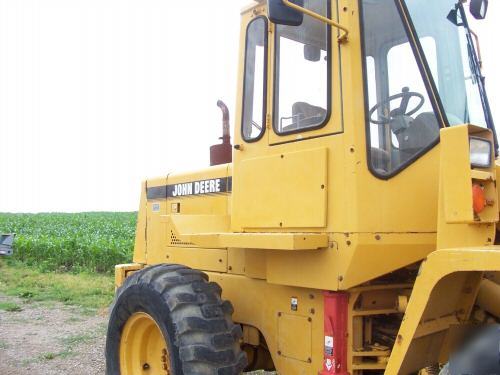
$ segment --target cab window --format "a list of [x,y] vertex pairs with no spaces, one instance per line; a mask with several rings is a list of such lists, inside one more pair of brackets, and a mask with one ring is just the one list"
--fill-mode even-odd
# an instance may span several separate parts
[[[439,122],[436,116],[435,101],[431,99],[411,45],[397,9],[395,0],[382,0],[375,2],[368,0],[363,0],[364,42],[366,82],[367,117],[368,155],[371,170],[375,175],[385,178],[395,175],[423,154],[439,140]],[[422,48],[428,57],[429,69],[433,72],[437,71],[436,43],[432,36],[420,39]],[[387,20],[391,20],[391,28],[387,27]]]
[[245,64],[243,100],[242,133],[243,139],[248,142],[256,141],[261,138],[265,130],[266,104],[265,100],[267,88],[266,86],[267,76],[266,72],[267,68],[267,20],[263,17],[258,17],[251,22],[247,29],[246,41]]
[[[277,25],[276,30],[275,82],[274,115],[274,130],[281,135],[319,128],[326,124],[330,113],[329,88],[330,82],[329,75],[330,43],[329,32],[330,28],[322,22],[305,15],[302,26],[291,26]],[[325,16],[329,15],[329,1],[319,0],[304,0],[304,7]]]

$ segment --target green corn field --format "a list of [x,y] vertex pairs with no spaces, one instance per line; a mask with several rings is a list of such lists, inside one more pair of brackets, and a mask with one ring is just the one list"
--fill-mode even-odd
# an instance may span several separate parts
[[115,264],[130,263],[132,258],[137,213],[91,213],[69,214],[0,214],[0,233],[15,233],[14,254],[11,261],[24,263],[29,266],[38,268],[43,271],[113,273]]

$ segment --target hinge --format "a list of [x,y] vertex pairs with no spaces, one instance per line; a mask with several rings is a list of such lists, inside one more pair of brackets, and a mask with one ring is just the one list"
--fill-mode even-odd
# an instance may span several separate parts
[[271,116],[272,115],[268,114],[266,116],[266,127],[267,129],[271,129]]

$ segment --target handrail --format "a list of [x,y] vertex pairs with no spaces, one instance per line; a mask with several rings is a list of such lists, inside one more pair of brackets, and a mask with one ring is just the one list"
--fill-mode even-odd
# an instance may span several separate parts
[[348,37],[349,31],[346,27],[334,21],[327,17],[325,17],[310,10],[293,3],[289,0],[282,0],[285,5],[300,12],[310,16],[318,20],[328,24],[343,31],[343,35],[339,35],[338,42],[340,43],[344,43],[348,41]]

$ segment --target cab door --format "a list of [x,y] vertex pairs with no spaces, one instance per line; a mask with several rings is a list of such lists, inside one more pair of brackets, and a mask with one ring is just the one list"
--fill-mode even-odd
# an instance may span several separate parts
[[[244,14],[242,45],[246,46],[241,56],[241,77],[242,107],[236,122],[242,125],[236,132],[237,150],[234,155],[233,197],[232,204],[232,230],[237,231],[266,231],[270,230],[301,231],[324,231],[327,223],[328,168],[333,139],[324,137],[342,132],[339,68],[339,55],[336,30],[332,31],[327,25],[308,16],[304,17],[304,25],[297,27],[278,26],[270,22],[257,5],[248,13]],[[328,0],[307,0],[304,5],[314,11],[330,16],[337,5]]]

